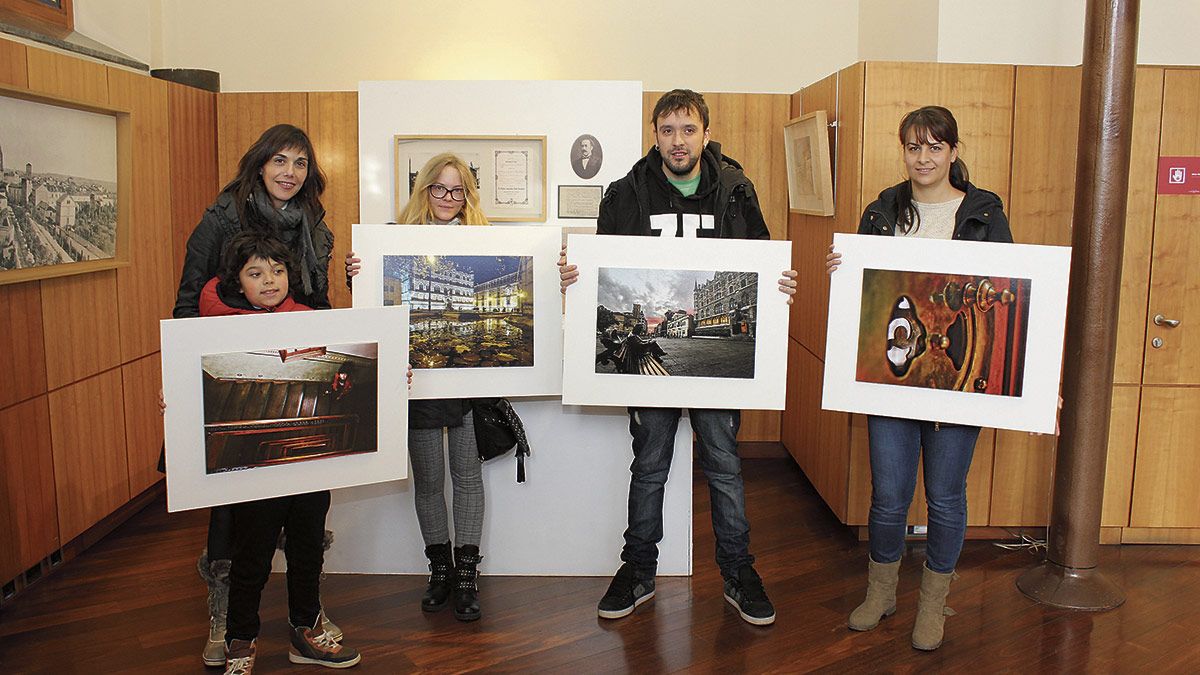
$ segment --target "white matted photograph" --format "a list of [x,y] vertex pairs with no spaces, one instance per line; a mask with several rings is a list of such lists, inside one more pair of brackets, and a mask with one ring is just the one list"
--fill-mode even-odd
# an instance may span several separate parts
[[407,478],[407,307],[176,319],[161,322],[168,511],[176,511]]
[[373,307],[405,304],[410,307],[411,361],[414,371],[411,399],[555,395],[561,392],[562,333],[557,268],[560,234],[557,228],[507,226],[353,225],[353,248],[362,261],[361,271],[354,279],[354,307]]
[[834,234],[834,249],[843,255],[841,265],[832,276],[822,405],[824,409],[1042,433],[1054,433],[1061,371],[1070,260],[1070,247]]
[[782,410],[785,396],[788,307],[787,296],[778,291],[777,281],[790,265],[790,243],[754,240],[633,238],[623,236],[569,235],[568,259],[579,268],[579,281],[567,290],[564,350],[563,404]]

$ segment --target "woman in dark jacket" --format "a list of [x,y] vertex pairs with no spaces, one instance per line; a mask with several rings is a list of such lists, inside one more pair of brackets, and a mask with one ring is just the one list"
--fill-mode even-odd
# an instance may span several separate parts
[[[243,229],[267,233],[287,245],[296,264],[292,291],[296,301],[315,309],[328,309],[328,267],[334,237],[323,221],[324,211],[320,198],[326,182],[310,140],[303,130],[285,123],[268,128],[240,159],[236,177],[225,186],[214,204],[210,206],[189,238],[173,316],[179,318],[200,316],[200,295],[205,284],[217,274],[226,242]],[[199,573],[209,586],[210,634],[202,656],[205,665],[225,665],[225,632],[230,562],[233,553],[232,508],[226,505],[211,508],[207,545],[198,562]],[[340,640],[342,632],[320,612],[324,630]]]
[[[849,615],[848,628],[867,632],[896,610],[896,589],[900,563],[905,547],[906,518],[915,490],[918,462],[923,454],[926,498],[929,511],[927,551],[911,645],[920,650],[934,650],[943,640],[945,601],[965,536],[967,517],[966,479],[980,428],[868,415],[869,444],[872,475],[872,495],[869,523],[870,554],[866,600]],[[999,196],[970,184],[964,163],[958,158],[959,140],[957,124],[950,110],[932,105],[907,113],[899,128],[908,180],[885,190],[864,210],[858,234],[1001,242],[1013,241]],[[831,275],[840,264],[840,256],[831,246],[826,268]]]

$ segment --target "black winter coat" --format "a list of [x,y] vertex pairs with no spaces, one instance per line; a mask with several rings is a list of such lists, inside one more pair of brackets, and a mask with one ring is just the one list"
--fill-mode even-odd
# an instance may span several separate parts
[[[189,238],[175,306],[173,312],[173,318],[199,317],[199,296],[204,285],[217,274],[224,245],[228,239],[243,229],[232,194],[224,191],[206,211]],[[314,309],[327,309],[331,306],[328,297],[328,265],[333,249],[333,235],[324,222],[322,212],[313,232],[313,243],[319,267],[312,271],[313,293],[307,296],[298,288],[291,289],[296,301]]]
[[[1003,211],[1001,199],[996,194],[967,183],[965,195],[955,215],[955,225],[952,238],[958,240],[1012,243],[1013,239],[1007,219]],[[895,236],[899,209],[895,199],[902,183],[884,190],[864,211],[857,234]]]
[[[710,141],[701,154],[702,169],[700,186],[692,197],[676,196],[681,200],[700,200],[712,206],[701,211],[714,215],[714,229],[702,229],[697,232],[698,237],[753,239],[770,239],[770,234],[762,215],[753,184],[736,161],[722,154],[719,143]],[[610,184],[603,198],[597,223],[597,234],[611,234],[652,236],[656,234],[650,223],[650,216],[656,212],[651,207],[652,191],[660,188],[651,184],[651,180],[667,184],[662,169],[662,160],[657,148],[651,148],[647,154],[635,164],[626,176]]]

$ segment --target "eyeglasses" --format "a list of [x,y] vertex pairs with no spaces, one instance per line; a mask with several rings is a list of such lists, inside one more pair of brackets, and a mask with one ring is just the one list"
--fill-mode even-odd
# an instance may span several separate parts
[[433,198],[442,199],[448,195],[452,201],[461,202],[465,202],[465,191],[463,187],[449,188],[443,185],[435,183],[428,186],[429,193]]

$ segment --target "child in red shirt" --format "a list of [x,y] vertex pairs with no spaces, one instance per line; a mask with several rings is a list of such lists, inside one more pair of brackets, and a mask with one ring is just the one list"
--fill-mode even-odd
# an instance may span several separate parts
[[[260,625],[258,611],[261,593],[269,577],[272,560],[281,529],[285,534],[289,614],[292,629],[289,661],[340,668],[356,665],[362,657],[356,650],[343,645],[322,627],[319,585],[323,561],[324,526],[330,503],[329,490],[316,492],[241,503],[231,505],[234,543],[225,636],[227,673],[250,674],[254,662],[255,644]],[[262,233],[246,230],[229,239],[218,274],[203,287],[199,299],[200,316],[213,316],[311,310],[308,306],[296,302],[289,293],[290,250],[283,242]]]

